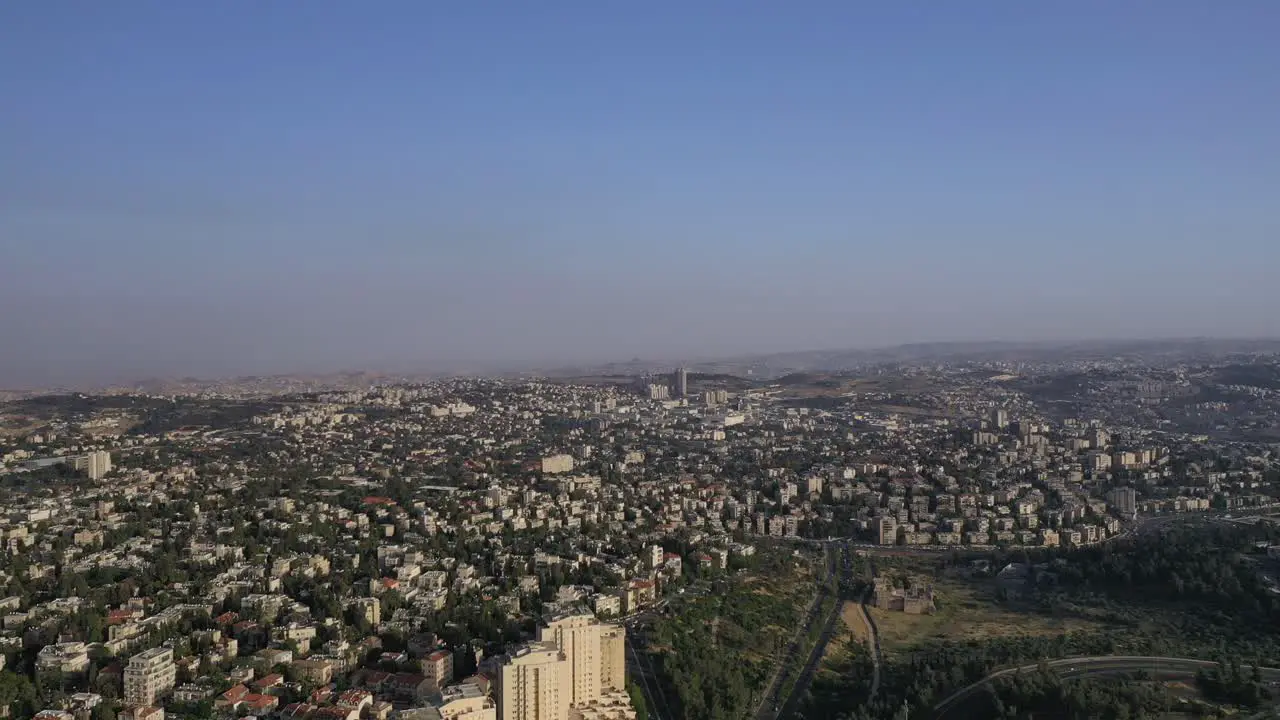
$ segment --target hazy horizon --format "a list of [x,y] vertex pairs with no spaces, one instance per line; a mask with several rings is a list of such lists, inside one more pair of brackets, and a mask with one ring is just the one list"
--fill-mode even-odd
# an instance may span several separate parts
[[1101,2],[862,6],[825,0],[794,7],[754,2],[608,6],[582,1],[496,8],[410,3],[99,3],[70,0],[0,7],[0,64],[21,70],[0,78],[6,108],[0,136],[0,388],[381,368],[530,367],[649,358],[698,358],[942,341],[1037,341],[1188,337],[1278,338],[1280,149],[1279,5],[1255,0],[1226,4],[1178,1],[1146,6]]
[[372,361],[365,364],[323,366],[302,364],[272,368],[248,367],[235,371],[200,373],[181,372],[107,376],[85,376],[73,381],[0,386],[0,391],[26,392],[40,390],[88,391],[110,387],[124,387],[155,381],[176,381],[188,379],[204,382],[250,377],[327,376],[354,373],[385,375],[460,377],[483,375],[506,376],[596,368],[612,365],[638,364],[655,367],[655,372],[668,372],[680,367],[696,368],[700,366],[759,360],[775,360],[785,356],[904,351],[917,346],[954,346],[960,356],[974,348],[988,347],[994,353],[1004,348],[1043,349],[1122,345],[1153,345],[1204,342],[1226,344],[1266,343],[1280,345],[1280,336],[1151,336],[1147,337],[1068,337],[1033,340],[1012,338],[929,339],[884,345],[853,345],[814,347],[790,347],[778,350],[724,354],[692,354],[673,356],[592,357],[588,356],[553,358],[527,362],[477,361],[462,359],[433,365],[412,360]]

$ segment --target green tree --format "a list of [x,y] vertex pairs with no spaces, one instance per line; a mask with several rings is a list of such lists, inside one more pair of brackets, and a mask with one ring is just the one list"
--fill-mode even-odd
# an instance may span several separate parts
[[36,711],[37,695],[36,688],[26,676],[7,671],[0,671],[0,707],[8,708],[11,713],[19,717],[32,715]]

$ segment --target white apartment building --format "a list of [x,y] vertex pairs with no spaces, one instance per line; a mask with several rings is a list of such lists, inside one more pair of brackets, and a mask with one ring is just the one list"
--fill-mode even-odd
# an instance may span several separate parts
[[81,641],[48,645],[41,649],[37,656],[36,663],[37,671],[47,673],[60,673],[66,675],[74,675],[87,672],[90,664],[87,645]]
[[155,705],[157,699],[169,693],[174,688],[176,677],[176,669],[171,648],[162,647],[145,651],[132,657],[124,671],[124,702],[128,705],[138,707]]
[[85,471],[91,480],[101,480],[112,468],[110,452],[104,451],[95,451],[82,456],[78,456],[72,459],[73,470]]

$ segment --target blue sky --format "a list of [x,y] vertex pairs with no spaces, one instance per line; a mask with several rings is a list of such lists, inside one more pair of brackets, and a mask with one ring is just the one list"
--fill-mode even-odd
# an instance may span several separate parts
[[65,0],[0,6],[0,338],[0,386],[173,374],[229,373],[666,357],[958,339],[1028,339],[1280,334],[1280,237],[1280,5],[1268,0],[1213,2],[648,2],[98,2]]

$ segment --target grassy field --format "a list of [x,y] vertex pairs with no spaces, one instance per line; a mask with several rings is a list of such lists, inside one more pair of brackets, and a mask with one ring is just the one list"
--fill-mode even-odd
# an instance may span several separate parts
[[882,651],[888,656],[903,652],[928,641],[980,639],[1005,636],[1033,635],[1055,635],[1067,632],[1100,629],[1102,624],[1083,619],[1052,617],[1028,611],[1022,611],[996,601],[994,586],[988,583],[943,579],[934,582],[937,611],[928,615],[913,615],[874,608],[869,609],[879,632]]
[[857,643],[863,643],[869,638],[870,630],[866,623],[860,604],[856,602],[851,601],[846,603],[842,610],[842,625],[850,640]]
[[819,668],[819,672],[826,671],[847,664],[848,656],[852,653],[868,652],[865,648],[870,631],[864,619],[859,603],[853,600],[849,600],[844,603],[838,623],[838,629],[826,647]]

